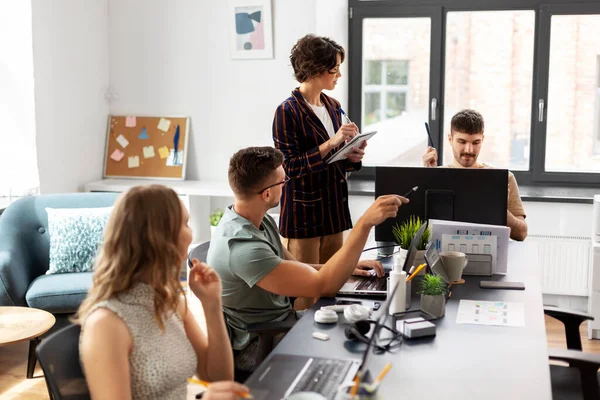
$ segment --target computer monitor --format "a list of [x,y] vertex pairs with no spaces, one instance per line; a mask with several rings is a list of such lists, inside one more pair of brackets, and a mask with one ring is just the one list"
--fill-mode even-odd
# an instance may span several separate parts
[[504,169],[481,168],[475,169],[453,168],[399,167],[376,167],[375,192],[376,197],[387,194],[396,194],[403,195],[413,187],[418,186],[418,190],[410,196],[410,203],[401,205],[396,219],[388,219],[375,228],[375,240],[379,242],[395,242],[391,229],[397,223],[401,224],[411,216],[419,216],[421,220],[436,219],[450,220],[506,226],[508,187],[508,171]]

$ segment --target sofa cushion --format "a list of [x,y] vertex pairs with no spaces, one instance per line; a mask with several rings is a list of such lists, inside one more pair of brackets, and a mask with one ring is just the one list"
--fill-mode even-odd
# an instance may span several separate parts
[[50,240],[50,258],[48,274],[79,272],[88,272],[92,270],[96,253],[103,239],[103,232],[113,207],[104,207],[102,208],[46,208],[48,215],[48,224]]
[[88,291],[92,284],[92,272],[81,272],[79,273],[70,273],[46,275],[39,276],[30,285],[25,296],[27,303],[30,307],[42,309],[52,313],[75,313],[86,296]]

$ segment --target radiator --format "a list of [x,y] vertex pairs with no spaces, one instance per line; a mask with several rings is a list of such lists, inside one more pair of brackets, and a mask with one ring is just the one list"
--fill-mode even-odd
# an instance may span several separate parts
[[538,260],[541,270],[541,278],[542,294],[580,296],[588,296],[589,292],[591,249],[591,237],[538,235],[528,235],[526,241],[538,243]]

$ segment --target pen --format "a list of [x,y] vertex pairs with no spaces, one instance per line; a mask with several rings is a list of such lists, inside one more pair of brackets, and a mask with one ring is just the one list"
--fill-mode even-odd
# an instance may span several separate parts
[[428,122],[425,122],[425,126],[427,134],[431,144],[431,147],[434,147],[433,141],[430,132],[430,130]]
[[352,123],[352,122],[342,108],[340,107],[339,109],[342,116],[346,118],[347,123]]
[[[188,378],[188,382],[201,385],[205,387],[209,387],[210,383],[205,381],[192,378]],[[245,399],[253,399],[252,395],[248,393],[238,392],[234,392],[236,395]]]
[[412,188],[406,193],[405,193],[403,197],[407,198],[411,195],[416,191],[418,190],[418,186],[416,186]]
[[426,265],[424,262],[423,264],[419,265],[416,269],[413,274],[409,276],[406,280],[406,282],[408,282],[412,280]]

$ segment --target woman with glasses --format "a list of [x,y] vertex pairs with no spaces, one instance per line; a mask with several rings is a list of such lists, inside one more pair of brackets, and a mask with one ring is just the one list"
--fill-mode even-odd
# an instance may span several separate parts
[[292,48],[290,59],[295,77],[300,84],[276,110],[273,125],[274,146],[284,154],[284,169],[290,180],[283,188],[279,229],[282,236],[288,239],[287,248],[298,261],[313,264],[324,264],[343,245],[343,231],[350,229],[352,225],[348,204],[348,187],[346,179],[347,172],[360,169],[366,143],[354,149],[345,160],[327,164],[328,159],[358,132],[358,127],[345,116],[338,101],[324,94],[322,90],[333,90],[341,76],[340,66],[345,56],[344,49],[331,39],[310,34],[300,39]]

